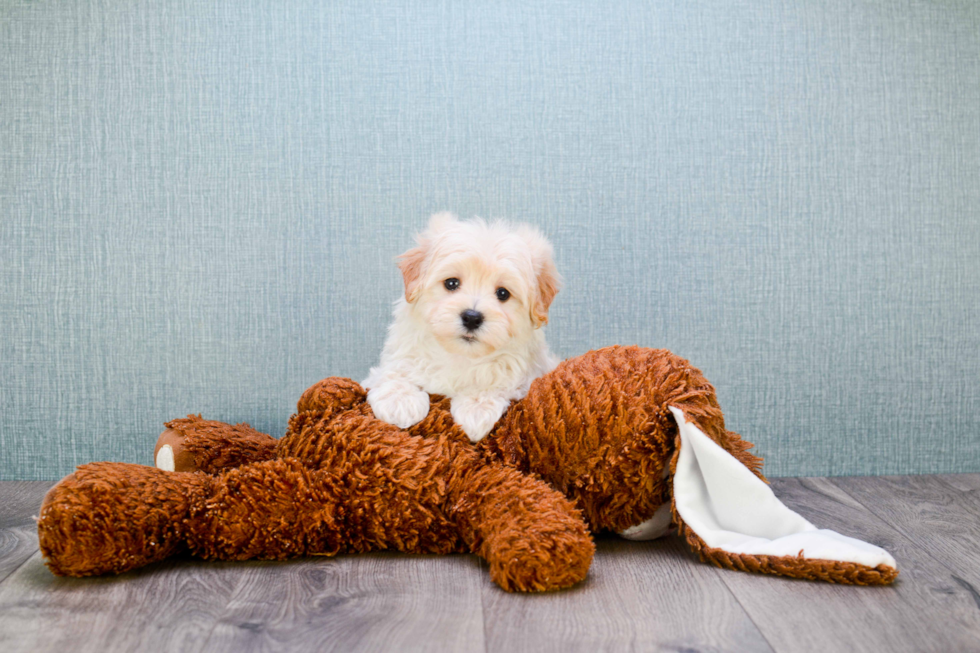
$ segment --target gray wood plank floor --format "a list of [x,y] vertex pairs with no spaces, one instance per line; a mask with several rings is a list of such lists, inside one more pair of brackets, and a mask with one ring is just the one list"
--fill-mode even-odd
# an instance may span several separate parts
[[287,562],[209,563],[182,557],[114,578],[58,579],[47,571],[40,556],[32,519],[50,482],[0,482],[0,649],[3,653],[57,651],[353,651],[357,650],[494,651],[980,651],[980,474],[948,476],[774,479],[774,491],[791,507],[815,523],[885,546],[896,556],[902,573],[894,586],[883,588],[845,587],[742,574],[700,564],[676,537],[641,544],[602,536],[588,580],[572,590],[541,595],[509,595],[490,583],[484,564],[473,556],[416,556],[385,554],[304,559]]

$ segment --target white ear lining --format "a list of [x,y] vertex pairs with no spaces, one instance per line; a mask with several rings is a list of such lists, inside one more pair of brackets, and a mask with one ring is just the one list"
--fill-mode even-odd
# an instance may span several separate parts
[[769,486],[699,429],[696,424],[686,421],[682,409],[670,406],[679,427],[681,446],[673,482],[674,505],[679,516],[708,546],[736,554],[801,557],[805,559],[833,560],[864,565],[872,568],[882,565],[897,567],[895,560],[888,552],[874,545],[828,530],[818,528],[780,502]]

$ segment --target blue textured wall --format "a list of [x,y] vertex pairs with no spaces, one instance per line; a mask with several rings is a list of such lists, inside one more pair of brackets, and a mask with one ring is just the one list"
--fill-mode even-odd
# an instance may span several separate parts
[[980,471],[980,3],[819,0],[629,3],[419,2],[103,2],[3,1],[0,11],[0,479],[56,478],[93,459],[148,462],[163,420],[191,412],[251,424],[280,436],[301,390],[328,374],[362,378],[377,356],[400,280],[392,261],[435,209],[528,220],[552,236],[567,286],[555,302],[548,338],[563,356],[614,343],[666,346],[689,358],[714,381],[731,427],[757,443],[771,475]]

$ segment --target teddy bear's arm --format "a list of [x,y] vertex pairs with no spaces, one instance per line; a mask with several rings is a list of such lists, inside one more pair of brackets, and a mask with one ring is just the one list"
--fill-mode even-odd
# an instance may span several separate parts
[[[368,528],[351,530],[352,537],[365,537],[366,546],[404,549],[410,538],[422,537],[458,541],[458,545],[487,559],[493,579],[506,589],[522,592],[570,586],[585,577],[594,549],[587,527],[573,503],[548,485],[498,461],[486,460],[451,419],[448,399],[436,397],[425,420],[408,432],[377,419],[363,400],[349,404],[348,410],[329,419],[319,418],[315,408],[294,417],[278,448],[279,456],[295,457],[313,468],[328,470],[345,480],[357,508],[348,508],[358,514],[358,524]],[[334,379],[327,384],[333,397],[338,382]],[[322,388],[309,394],[323,395]],[[348,381],[349,388],[360,387]],[[354,550],[367,550],[357,544]],[[441,520],[448,519],[451,529]]]
[[502,464],[485,462],[457,475],[450,493],[450,514],[458,525],[461,537],[470,549],[488,561],[492,580],[508,591],[535,591],[556,589],[572,586],[586,577],[594,552],[594,544],[580,512],[570,500],[543,482]]

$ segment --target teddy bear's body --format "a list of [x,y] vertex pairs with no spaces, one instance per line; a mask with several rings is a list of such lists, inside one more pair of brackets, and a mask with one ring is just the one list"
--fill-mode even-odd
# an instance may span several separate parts
[[[679,409],[713,441],[761,479],[761,460],[746,451],[751,446],[726,428],[712,387],[698,370],[669,352],[635,347],[611,347],[571,359],[533,383],[527,396],[513,404],[488,437],[473,446],[451,419],[448,400],[435,396],[426,419],[406,431],[375,419],[362,387],[347,379],[329,378],[304,392],[285,436],[279,442],[244,425],[232,426],[192,417],[170,422],[167,437],[175,449],[176,472],[116,462],[83,466],[52,489],[44,501],[38,523],[41,548],[53,573],[80,576],[126,571],[184,550],[206,559],[281,559],[293,556],[388,550],[422,553],[474,552],[488,561],[492,578],[505,589],[528,591],[567,587],[585,578],[594,550],[589,531],[623,531],[651,518],[671,497],[671,474],[678,455],[678,426],[669,408]],[[697,551],[717,564],[763,572],[865,584],[890,582],[895,570],[832,562],[716,554],[674,512],[673,519]]]

